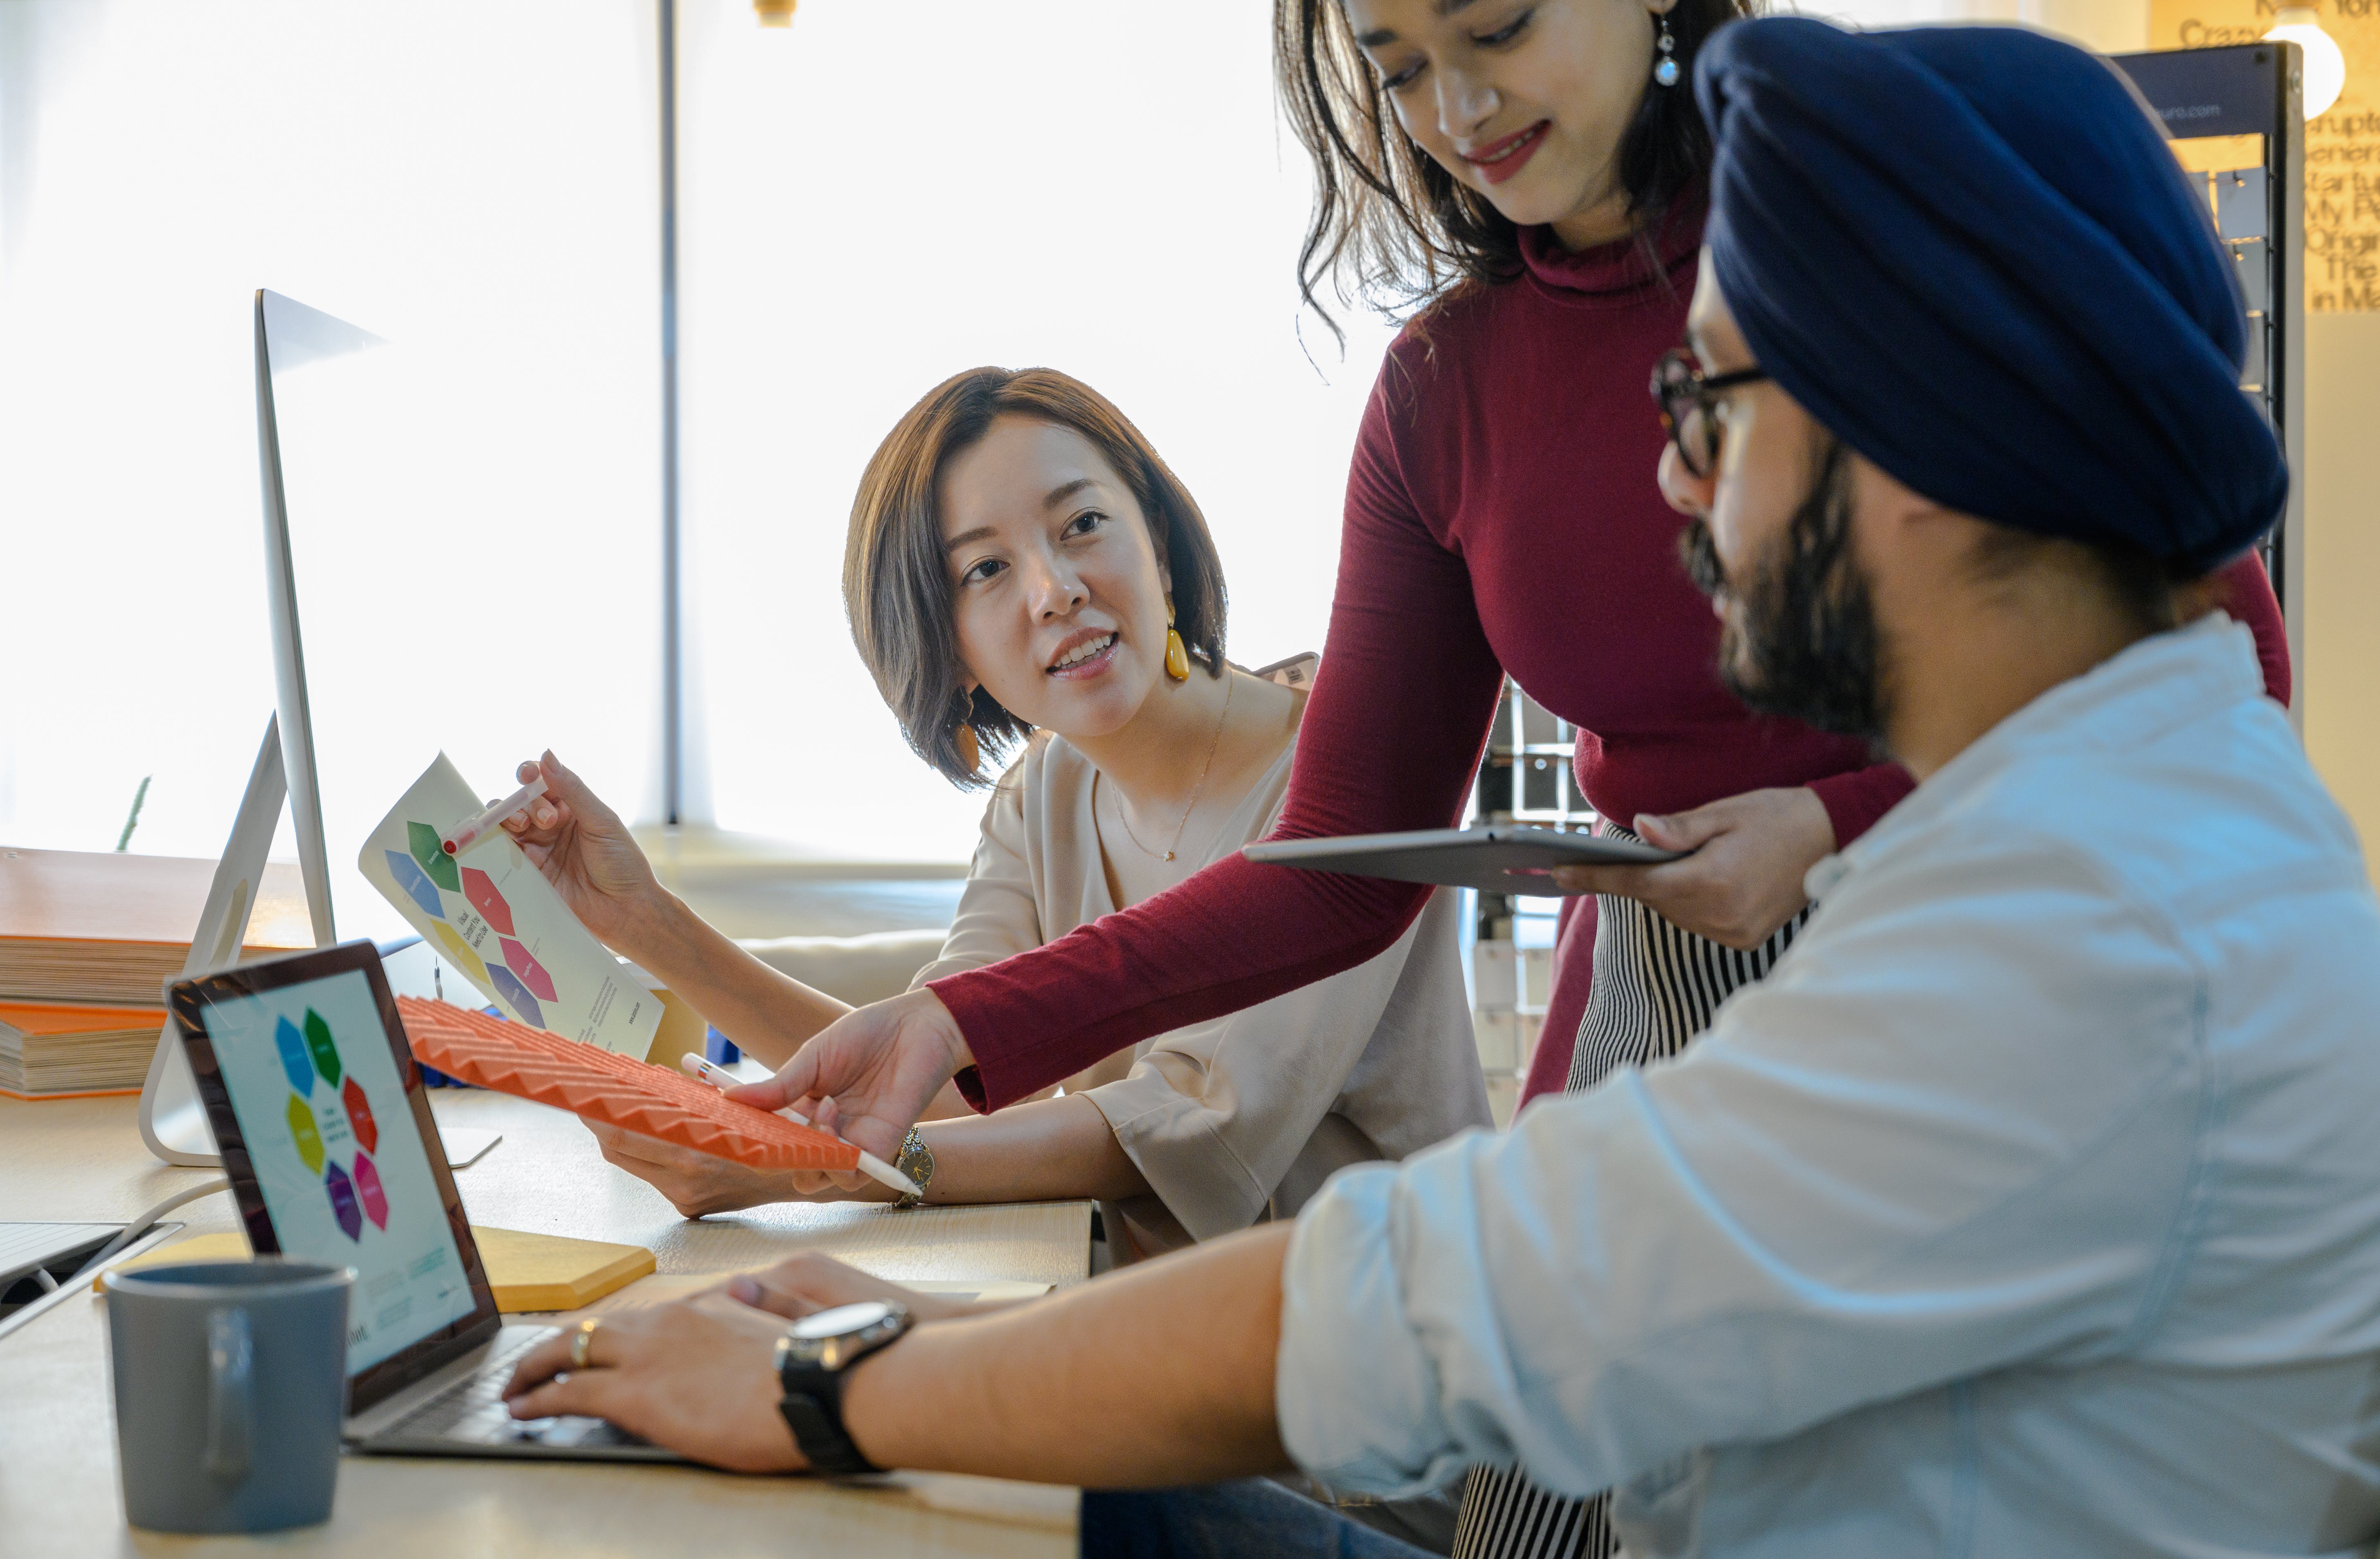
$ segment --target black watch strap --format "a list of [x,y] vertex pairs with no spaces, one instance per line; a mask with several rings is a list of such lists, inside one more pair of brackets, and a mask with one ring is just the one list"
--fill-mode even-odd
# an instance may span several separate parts
[[[844,1424],[842,1395],[845,1372],[861,1360],[904,1335],[913,1322],[909,1310],[897,1304],[870,1302],[826,1311],[797,1323],[779,1343],[775,1362],[782,1391],[780,1411],[811,1470],[828,1476],[854,1476],[882,1471],[861,1453]],[[854,1321],[848,1329],[817,1334],[805,1331],[813,1324],[831,1326],[839,1319]]]
[[812,1471],[826,1476],[852,1476],[882,1471],[866,1459],[843,1427],[835,1377],[826,1375],[823,1385],[808,1390],[787,1389],[780,1403],[780,1410]]

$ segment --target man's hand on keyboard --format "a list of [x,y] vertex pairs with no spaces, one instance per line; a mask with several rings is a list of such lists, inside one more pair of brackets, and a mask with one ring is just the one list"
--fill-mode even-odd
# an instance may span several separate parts
[[774,1346],[785,1329],[783,1320],[717,1295],[607,1317],[586,1345],[587,1369],[571,1370],[572,1330],[539,1345],[524,1358],[504,1391],[509,1410],[516,1420],[567,1414],[599,1417],[649,1441],[699,1461],[732,1470],[756,1472],[800,1470],[805,1465],[778,1407],[783,1391],[774,1370]]

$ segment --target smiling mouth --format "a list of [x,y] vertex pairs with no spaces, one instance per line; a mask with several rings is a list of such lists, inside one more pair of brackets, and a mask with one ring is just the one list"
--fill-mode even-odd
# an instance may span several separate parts
[[1515,174],[1550,130],[1550,121],[1541,120],[1518,132],[1476,152],[1463,153],[1463,160],[1479,168],[1483,176],[1492,183]]
[[1045,669],[1048,675],[1062,676],[1087,669],[1105,659],[1117,642],[1117,636],[1112,630],[1084,640],[1062,655]]

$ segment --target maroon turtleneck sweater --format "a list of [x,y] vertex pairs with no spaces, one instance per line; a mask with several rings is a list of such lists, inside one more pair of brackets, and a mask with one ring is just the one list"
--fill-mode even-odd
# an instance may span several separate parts
[[[1679,519],[1659,495],[1654,475],[1665,436],[1645,390],[1655,359],[1681,341],[1700,238],[1699,215],[1682,215],[1664,236],[1658,276],[1631,241],[1567,254],[1540,228],[1524,234],[1526,274],[1509,284],[1472,287],[1439,306],[1394,344],[1374,387],[1349,475],[1339,576],[1322,670],[1305,712],[1278,838],[1447,827],[1459,821],[1507,673],[1540,704],[1577,726],[1576,773],[1588,801],[1607,817],[1674,812],[1756,788],[1807,785],[1827,806],[1840,845],[1863,834],[1912,786],[1898,766],[1871,764],[1864,743],[1747,712],[1717,680],[1717,621],[1678,563]],[[1256,865],[1233,855],[1168,892],[1027,954],[931,983],[965,1034],[978,1064],[959,1083],[978,1107],[996,1109],[1143,1038],[1239,1009],[1354,966],[1393,944],[1428,892],[1412,884]],[[1560,1081],[1590,980],[1591,913],[1571,916],[1532,1083]],[[2286,700],[2289,673],[2277,604],[2252,557],[2233,568],[2232,613],[2255,627],[2269,685]]]

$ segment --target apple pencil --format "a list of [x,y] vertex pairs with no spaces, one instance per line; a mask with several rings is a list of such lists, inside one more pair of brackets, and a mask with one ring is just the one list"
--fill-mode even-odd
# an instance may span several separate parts
[[[904,1195],[922,1195],[922,1188],[903,1173],[864,1150],[859,1151],[859,1167],[873,1178]],[[688,1074],[722,1090],[742,1085],[745,1080],[695,1053],[684,1053],[680,1058],[681,1068]],[[789,1107],[773,1113],[802,1127],[814,1129],[810,1121]]]
[[547,781],[541,777],[523,786],[511,796],[494,804],[463,822],[441,841],[443,853],[455,857],[513,815],[522,810],[547,792]]

